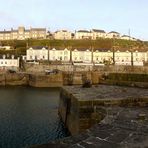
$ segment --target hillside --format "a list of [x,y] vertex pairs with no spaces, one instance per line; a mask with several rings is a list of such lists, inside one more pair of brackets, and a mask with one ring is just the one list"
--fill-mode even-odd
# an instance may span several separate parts
[[93,47],[95,49],[111,49],[114,45],[116,49],[124,49],[126,50],[130,48],[135,48],[140,49],[148,47],[148,43],[140,41],[134,41],[114,39],[107,39],[89,40],[51,40],[47,39],[43,40],[37,40],[29,39],[27,40],[17,40],[1,41],[1,45],[8,46],[8,45],[13,47],[16,50],[12,51],[0,51],[1,53],[5,53],[9,52],[10,53],[21,54],[25,54],[26,49],[27,45],[28,47],[35,46],[47,46],[51,48],[53,48],[53,47],[58,49],[59,48],[72,48],[70,49],[79,48],[89,48]]

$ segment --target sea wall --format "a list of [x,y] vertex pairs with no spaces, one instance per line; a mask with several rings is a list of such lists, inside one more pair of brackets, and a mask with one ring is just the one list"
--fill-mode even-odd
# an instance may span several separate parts
[[105,84],[114,85],[131,86],[135,86],[139,87],[148,88],[148,74],[138,73],[105,73],[107,72],[102,73],[98,71],[89,71],[83,72],[85,71],[67,72],[63,72],[61,71],[57,73],[44,74],[46,73],[1,73],[0,74],[0,85],[29,85],[35,87],[59,87],[67,85],[82,85],[87,80],[89,80],[92,85]]
[[89,128],[98,123],[108,115],[109,113],[107,109],[109,107],[144,107],[148,106],[148,93],[146,89],[136,88],[122,87],[116,86],[98,85],[97,87],[87,88],[83,88],[79,86],[67,86],[62,88],[60,93],[59,112],[64,123],[69,130],[72,135],[75,135],[84,131]]
[[108,74],[103,74],[102,77],[102,79],[100,79],[100,83],[103,84],[117,85],[128,86],[133,86],[145,88],[148,88],[148,74],[136,73],[106,73]]
[[18,73],[1,73],[0,76],[0,85],[4,85],[2,86],[7,85],[28,85],[28,83],[29,79],[28,74]]
[[65,72],[82,72],[95,71],[95,70],[100,72],[101,73],[107,72],[110,73],[119,73],[117,72],[122,73],[147,73],[148,75],[148,66],[129,66],[125,65],[127,66],[121,65],[109,65],[99,66],[91,65],[93,66],[89,65],[78,65],[80,66],[70,64],[64,65],[60,64],[62,65],[46,64],[36,64],[26,63],[25,66],[26,72],[32,73],[33,72],[45,72],[46,69],[58,69]]
[[36,74],[29,74],[29,85],[35,87],[61,87],[63,84],[63,77],[62,73],[58,73],[58,74],[42,75]]

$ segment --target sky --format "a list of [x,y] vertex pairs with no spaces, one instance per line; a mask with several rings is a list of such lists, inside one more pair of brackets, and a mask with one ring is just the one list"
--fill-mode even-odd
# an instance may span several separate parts
[[12,28],[17,29],[18,26],[25,26],[26,28],[35,27],[45,27],[52,32],[61,29],[66,29],[74,32],[75,30],[84,29],[90,30],[91,29],[101,29],[107,32],[114,31],[120,32],[121,35],[128,34],[130,29],[130,35],[139,39],[146,40],[148,41],[148,0],[0,0],[0,30],[5,30],[3,29],[9,30]]

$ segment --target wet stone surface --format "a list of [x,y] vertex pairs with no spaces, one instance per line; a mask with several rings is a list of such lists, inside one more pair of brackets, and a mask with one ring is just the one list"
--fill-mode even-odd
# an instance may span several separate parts
[[122,99],[132,97],[137,97],[135,98],[142,97],[147,97],[148,95],[148,89],[137,88],[129,87],[125,87],[105,85],[97,85],[99,86],[94,86],[90,88],[83,88],[80,86],[74,86],[68,87],[70,86],[65,86],[64,89],[70,93],[80,101],[94,100],[109,99]]
[[[57,147],[63,148],[61,147],[76,148],[126,148],[143,148],[148,146],[148,108],[145,107],[141,108],[134,107],[130,108],[114,107],[109,107],[108,110],[112,110],[109,115],[104,118],[99,124],[97,124],[91,128],[80,134],[63,139],[59,141],[50,142],[49,144],[37,146],[38,148],[51,147],[51,146],[59,148]],[[142,114],[141,113],[145,114],[145,119],[143,120],[139,119],[139,114]],[[115,113],[114,111],[116,111],[116,115]]]
[[[67,148],[65,147],[72,148],[144,148],[148,147],[148,90],[139,88],[124,87],[114,86],[99,85],[91,88],[82,88],[79,86],[64,87],[64,91],[68,92],[69,97],[71,95],[79,102],[80,112],[86,112],[87,107],[91,113],[91,108],[89,108],[94,100],[93,106],[96,102],[97,104],[95,110],[105,114],[105,116],[101,122],[94,125],[90,128],[79,134],[62,139],[58,141],[52,141],[47,144],[38,146],[35,146],[39,148],[46,147],[57,147],[63,148],[61,147]],[[108,105],[104,104],[99,104],[98,101],[107,101]],[[117,102],[119,101],[119,103],[112,104],[112,101]],[[91,101],[90,105],[89,105],[88,101]],[[123,101],[127,99],[129,101]]]

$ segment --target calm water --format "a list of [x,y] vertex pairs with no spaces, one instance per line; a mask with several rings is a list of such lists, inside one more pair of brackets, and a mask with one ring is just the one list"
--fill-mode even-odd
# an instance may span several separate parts
[[18,87],[14,86],[16,87],[0,87],[0,148],[20,148],[36,144],[39,144],[46,143],[51,140],[58,139],[62,137],[64,137],[68,135],[68,133],[64,127],[58,115],[58,111],[59,93],[59,89],[47,88],[38,88],[22,87]]

